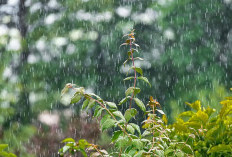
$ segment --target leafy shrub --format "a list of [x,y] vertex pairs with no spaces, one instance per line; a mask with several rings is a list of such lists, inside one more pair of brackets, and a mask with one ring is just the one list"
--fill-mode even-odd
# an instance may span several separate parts
[[[127,62],[132,61],[132,65],[129,70],[134,70],[134,76],[127,77],[123,81],[134,80],[134,84],[125,91],[125,97],[117,105],[113,102],[104,101],[101,97],[95,94],[85,92],[84,87],[79,87],[74,84],[68,83],[62,91],[62,96],[67,94],[70,89],[75,93],[71,99],[71,104],[79,102],[83,98],[85,99],[81,108],[84,110],[94,109],[94,117],[100,118],[100,126],[102,131],[112,128],[115,128],[112,134],[112,138],[111,140],[115,148],[112,152],[108,152],[96,145],[88,143],[84,138],[77,141],[71,138],[67,138],[62,141],[66,145],[58,151],[62,157],[65,153],[75,154],[75,152],[80,151],[85,156],[125,156],[123,157],[140,156],[188,156],[194,153],[192,149],[186,142],[178,142],[170,138],[169,135],[172,131],[167,126],[167,119],[163,111],[159,109],[160,105],[152,96],[146,108],[145,104],[137,97],[141,90],[136,84],[137,80],[143,81],[151,86],[147,78],[143,76],[143,72],[141,68],[135,66],[134,60],[144,60],[139,57],[135,57],[135,54],[138,50],[139,45],[135,43],[134,30],[124,36],[127,37],[126,41],[120,46],[129,46],[128,57],[124,64],[124,66]],[[138,112],[137,107],[148,117],[142,122],[143,129],[137,124],[132,122],[135,118]],[[130,107],[123,113],[118,110],[118,105],[126,104],[128,102]],[[134,104],[138,106],[134,109]],[[162,114],[162,117],[157,116]]]
[[187,103],[194,111],[187,111],[182,113],[178,115],[177,121],[169,127],[174,128],[172,135],[177,137],[178,141],[183,141],[187,140],[190,135],[196,138],[191,139],[186,142],[193,148],[195,156],[232,156],[232,126],[231,128],[232,120],[231,114],[232,112],[232,97],[228,97],[221,102],[222,107],[219,113],[214,117],[212,117],[212,113],[216,111],[210,107],[204,108],[201,104],[199,100],[191,104]]

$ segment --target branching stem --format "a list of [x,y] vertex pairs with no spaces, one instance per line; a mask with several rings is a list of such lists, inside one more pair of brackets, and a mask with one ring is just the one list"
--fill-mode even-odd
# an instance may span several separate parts
[[[98,103],[100,106],[101,104],[101,108],[102,106],[111,116],[116,122],[117,120],[111,111],[108,110],[106,106],[99,101],[91,97],[92,96],[84,95]],[[132,140],[131,136],[127,133],[125,128],[123,128],[119,123],[117,124],[124,133],[125,134],[128,136],[130,140]]]

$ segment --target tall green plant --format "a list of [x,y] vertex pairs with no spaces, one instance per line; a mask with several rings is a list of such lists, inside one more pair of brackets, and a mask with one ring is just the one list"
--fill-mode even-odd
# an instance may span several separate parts
[[[94,117],[98,118],[101,117],[100,126],[102,131],[112,128],[115,128],[112,135],[112,143],[114,143],[115,149],[110,153],[96,145],[88,143],[85,139],[81,139],[77,141],[69,137],[61,142],[66,143],[64,147],[59,150],[60,155],[64,155],[64,153],[68,152],[74,155],[76,151],[80,151],[85,156],[129,156],[163,156],[171,154],[175,155],[182,154],[184,155],[192,153],[191,147],[184,143],[175,142],[169,138],[169,134],[170,130],[166,127],[167,120],[163,111],[157,108],[161,105],[151,96],[147,108],[141,100],[137,96],[141,90],[136,84],[137,80],[141,80],[150,85],[151,86],[147,78],[143,76],[143,72],[140,67],[136,67],[134,61],[143,59],[139,57],[135,57],[135,52],[138,52],[139,45],[135,43],[134,31],[133,29],[130,33],[125,35],[126,41],[120,46],[129,46],[128,57],[124,64],[125,65],[128,61],[132,61],[132,66],[128,69],[134,71],[134,76],[131,76],[124,79],[125,81],[133,79],[135,83],[125,91],[125,96],[117,105],[113,102],[104,101],[101,97],[95,94],[85,92],[84,87],[79,87],[74,84],[68,83],[62,91],[62,96],[66,94],[70,90],[75,91],[75,93],[71,99],[71,104],[79,102],[83,98],[85,99],[82,106],[82,110],[88,110],[94,108]],[[138,112],[136,108],[134,108],[133,101],[142,110],[147,117],[142,123],[144,129],[143,133],[140,126],[132,121],[136,116]],[[126,103],[129,100],[129,108],[123,113],[118,109],[118,105],[122,105]],[[158,115],[156,114],[162,115],[162,120]]]

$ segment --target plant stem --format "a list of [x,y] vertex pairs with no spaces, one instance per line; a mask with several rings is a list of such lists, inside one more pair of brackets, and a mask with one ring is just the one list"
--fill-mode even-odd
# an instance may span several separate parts
[[[134,88],[135,89],[137,77],[136,76],[136,72],[135,67],[133,54],[132,47],[132,42],[130,38],[130,50],[132,59],[132,63],[134,68]],[[132,105],[132,101],[134,94],[134,90],[133,91],[130,101],[129,109],[130,109]]]
[[[101,104],[101,108],[102,106],[111,116],[116,122],[117,120],[113,114],[106,108],[106,106],[99,101],[95,99],[88,95],[84,95],[98,103],[100,106]],[[130,140],[132,140],[131,136],[127,133],[125,128],[124,128],[119,124],[117,124],[124,133],[128,136]]]
[[[149,151],[149,152],[153,150],[152,149],[154,148],[155,139],[154,134],[155,134],[154,129],[155,129],[154,126],[154,122],[153,124],[153,128],[152,132],[153,136],[152,141],[153,139],[152,143],[153,141],[152,146]],[[155,109],[153,104],[153,114],[155,114]]]
[[95,150],[103,157],[105,157],[101,154],[103,153],[98,149],[96,145],[92,144],[89,145],[93,147],[94,147]]

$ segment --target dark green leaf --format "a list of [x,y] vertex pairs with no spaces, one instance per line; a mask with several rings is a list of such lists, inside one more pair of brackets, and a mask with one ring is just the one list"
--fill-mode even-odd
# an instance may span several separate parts
[[138,150],[139,148],[139,150],[143,148],[143,143],[139,140],[141,139],[132,139],[132,143],[134,147],[135,146]]
[[137,98],[134,98],[135,103],[136,103],[141,110],[145,112],[146,110],[145,106],[142,101]]
[[89,99],[87,99],[83,102],[82,109],[83,111],[87,106],[89,103]]
[[137,124],[131,123],[129,123],[139,134],[141,137],[141,133],[140,128]]
[[94,113],[94,117],[99,117],[104,109],[105,108],[100,107],[102,106],[97,106],[95,109]]
[[116,140],[115,145],[115,147],[120,148],[127,146],[128,146],[129,142],[129,140],[127,136],[122,137],[124,136],[118,136],[120,137]]
[[87,109],[87,110],[92,108],[94,105],[95,104],[95,100],[91,99],[90,100],[88,104]]
[[115,120],[108,118],[102,125],[102,127],[101,125],[102,132],[107,129],[113,127],[116,122]]
[[121,105],[125,103],[128,99],[129,98],[131,97],[129,96],[128,96],[124,98],[119,102],[118,106],[119,105]]
[[127,109],[124,115],[125,118],[127,122],[133,117],[137,114],[137,110],[133,108],[129,109]]
[[119,130],[121,131],[115,131],[113,134],[112,138],[112,142],[116,141],[121,134],[123,134],[123,131]]

